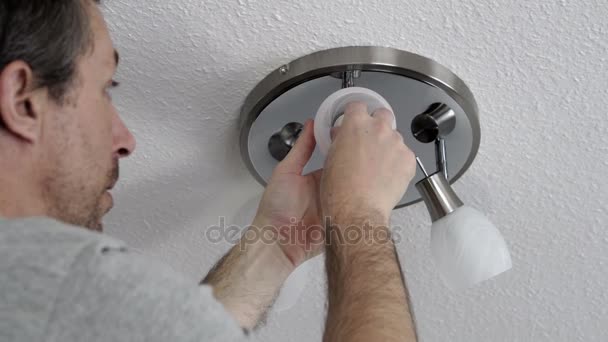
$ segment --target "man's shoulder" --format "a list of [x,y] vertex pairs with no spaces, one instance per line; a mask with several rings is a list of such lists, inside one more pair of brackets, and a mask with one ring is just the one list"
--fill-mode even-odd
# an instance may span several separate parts
[[0,340],[9,335],[7,340],[38,340],[53,309],[53,303],[77,259],[81,259],[84,254],[94,255],[96,250],[111,247],[121,246],[121,242],[79,227],[72,226],[47,218],[28,218],[13,220],[0,219],[0,291]]
[[[50,218],[42,217],[29,218],[10,220],[0,219],[0,250],[6,249],[10,249],[12,255],[26,254],[32,256],[56,253],[63,254],[70,251],[79,250],[85,245],[92,244],[96,244],[114,246],[118,247],[123,246],[122,242],[105,235],[80,227],[67,224]],[[30,254],[38,249],[41,250],[37,253]]]
[[214,298],[210,287],[202,286],[165,266],[151,263],[135,253],[130,252],[120,241],[95,233],[47,219],[28,219],[15,221],[0,221],[0,341],[33,341],[45,338],[55,341],[92,341],[125,340],[166,341],[174,340],[178,337],[182,340],[201,340],[234,341],[243,339],[243,335],[236,322]]
[[[13,281],[30,281],[45,282],[60,281],[62,277],[68,274],[76,258],[81,258],[87,254],[95,254],[105,248],[124,248],[123,242],[80,227],[70,225],[48,218],[39,217],[13,220],[0,219],[0,271],[8,276],[12,276]],[[10,277],[3,277],[6,282]]]
[[18,286],[23,290],[36,283],[43,284],[49,288],[61,283],[63,277],[69,274],[71,268],[77,258],[81,259],[88,254],[93,254],[106,248],[124,248],[122,242],[95,232],[89,231],[83,228],[66,224],[49,218],[38,217],[12,220],[0,219],[0,272],[4,275],[0,281],[0,289],[5,290],[6,286]]
[[120,244],[120,242],[102,234],[88,230],[84,228],[67,224],[47,217],[34,217],[28,218],[8,220],[0,218],[0,243],[8,247],[15,244],[26,246],[29,245],[43,244],[51,248],[51,242],[60,244],[64,248],[71,244],[78,245],[83,243],[102,242],[106,242],[112,244]]

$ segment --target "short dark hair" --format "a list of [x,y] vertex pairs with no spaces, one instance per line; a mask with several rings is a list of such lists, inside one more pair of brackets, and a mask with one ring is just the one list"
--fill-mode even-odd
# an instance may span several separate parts
[[4,69],[10,63],[19,60],[23,61],[29,65],[36,79],[37,87],[48,87],[50,95],[53,99],[59,102],[63,101],[72,84],[77,78],[76,65],[78,58],[86,53],[92,45],[93,38],[87,6],[88,1],[99,3],[99,0],[0,0],[0,70]]

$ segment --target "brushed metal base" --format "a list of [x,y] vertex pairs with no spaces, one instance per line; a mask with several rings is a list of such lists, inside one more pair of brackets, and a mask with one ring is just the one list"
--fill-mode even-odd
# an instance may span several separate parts
[[[252,90],[246,99],[241,111],[241,123],[240,144],[242,157],[251,173],[264,186],[277,163],[268,150],[268,140],[289,122],[303,122],[309,118],[313,118],[319,106],[327,96],[342,88],[344,82],[336,76],[347,71],[359,70],[358,77],[353,80],[356,86],[370,88],[385,97],[394,109],[397,120],[397,128],[404,137],[406,143],[426,165],[435,165],[435,146],[431,143],[425,144],[416,140],[411,131],[412,120],[434,103],[444,103],[455,112],[456,124],[452,132],[445,137],[446,155],[451,184],[469,168],[477,153],[480,141],[480,130],[477,105],[473,95],[464,82],[448,69],[430,59],[404,51],[384,47],[362,46],[337,48],[316,52],[293,61],[274,70]],[[420,201],[420,196],[413,185],[425,176],[420,172],[397,207],[402,207]],[[311,171],[321,168],[324,160],[316,150],[304,171]]]

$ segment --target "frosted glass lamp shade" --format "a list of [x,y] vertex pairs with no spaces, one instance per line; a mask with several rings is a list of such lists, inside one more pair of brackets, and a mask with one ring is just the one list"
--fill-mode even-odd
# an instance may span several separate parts
[[449,214],[433,222],[431,230],[431,252],[439,272],[449,287],[455,290],[464,289],[491,278],[510,269],[512,265],[511,257],[504,239],[498,229],[480,212],[470,207],[461,206]]
[[418,182],[416,186],[422,197],[431,217],[433,223],[431,229],[431,253],[439,272],[449,287],[456,290],[467,288],[509,270],[512,266],[511,258],[506,244],[499,230],[480,212],[472,208],[465,206],[452,189],[442,172],[437,172]]

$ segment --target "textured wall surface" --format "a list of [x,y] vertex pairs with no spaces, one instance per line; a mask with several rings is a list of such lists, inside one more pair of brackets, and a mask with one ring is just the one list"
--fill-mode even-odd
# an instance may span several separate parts
[[[139,141],[135,155],[122,163],[122,181],[114,193],[118,204],[108,219],[108,232],[194,278],[201,278],[228,247],[228,243],[212,244],[205,240],[204,231],[222,215],[230,222],[245,224],[253,215],[262,190],[242,165],[236,141],[238,111],[246,95],[268,72],[288,61],[317,50],[348,45],[373,45],[390,46],[429,56],[451,69],[467,82],[478,100],[481,114],[482,140],[479,154],[472,167],[454,187],[464,201],[483,211],[500,227],[511,249],[515,269],[496,279],[461,293],[448,292],[435,271],[429,256],[429,219],[421,203],[395,212],[393,220],[407,234],[398,247],[410,289],[422,341],[608,341],[608,111],[608,5],[603,1],[495,1],[331,0],[287,1],[265,0],[155,0],[141,1],[111,0],[104,5],[115,42],[122,55],[118,80],[124,84],[114,95],[119,110]],[[266,324],[253,339],[261,341],[320,341],[325,311],[323,263],[319,257],[293,276]]]

